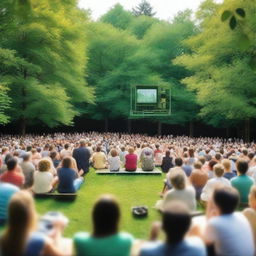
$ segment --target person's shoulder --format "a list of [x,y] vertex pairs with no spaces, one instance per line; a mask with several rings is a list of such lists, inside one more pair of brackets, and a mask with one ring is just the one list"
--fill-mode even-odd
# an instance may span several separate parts
[[120,232],[118,235],[119,239],[125,241],[133,241],[134,240],[133,236],[129,233],[125,232]]
[[90,238],[90,234],[86,232],[79,232],[75,234],[74,237],[74,242],[77,243],[81,243],[85,242]]
[[139,255],[142,256],[150,256],[161,255],[161,253],[163,250],[164,244],[162,242],[156,241],[158,242],[147,242],[143,245]]
[[0,188],[3,190],[12,192],[16,192],[20,190],[18,187],[12,184],[3,182],[1,183],[0,184]]
[[190,255],[201,256],[206,256],[207,254],[205,245],[201,239],[197,237],[190,237],[185,240],[185,241],[190,252]]
[[256,211],[254,209],[250,208],[245,208],[247,209],[244,209],[242,213],[246,216],[248,217],[251,216],[255,216],[256,218]]

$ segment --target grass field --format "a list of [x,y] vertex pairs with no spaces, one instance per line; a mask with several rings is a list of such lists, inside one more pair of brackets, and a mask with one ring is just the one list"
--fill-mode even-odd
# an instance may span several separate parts
[[[160,218],[160,214],[153,208],[157,200],[159,200],[159,193],[162,189],[164,176],[162,175],[96,175],[93,168],[86,177],[86,180],[79,191],[77,199],[73,202],[60,202],[53,199],[36,199],[36,204],[38,213],[43,214],[49,211],[60,211],[69,218],[70,222],[65,232],[65,236],[72,237],[76,231],[91,231],[91,213],[93,204],[98,197],[103,194],[114,194],[118,198],[121,205],[122,213],[120,230],[129,232],[137,238],[147,238],[149,231],[151,222]],[[131,214],[131,207],[137,205],[147,205],[149,208],[149,216],[145,219],[134,219]]]

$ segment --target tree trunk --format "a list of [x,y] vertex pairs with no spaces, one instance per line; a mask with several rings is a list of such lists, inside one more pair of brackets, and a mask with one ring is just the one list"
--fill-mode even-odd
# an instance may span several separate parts
[[106,118],[105,121],[105,132],[108,132],[109,126],[108,118]]
[[157,135],[160,136],[162,135],[162,124],[159,120],[158,122],[157,131]]
[[132,124],[132,120],[131,119],[127,119],[127,130],[128,134],[131,134]]
[[194,123],[195,122],[191,121],[189,123],[189,135],[190,137],[194,137]]
[[25,136],[26,132],[26,119],[25,118],[21,118],[20,121],[20,134],[21,136]]
[[244,134],[244,138],[245,142],[249,142],[250,140],[250,119],[246,119],[245,121]]
[[228,127],[226,127],[226,136],[229,140],[230,136],[230,128]]

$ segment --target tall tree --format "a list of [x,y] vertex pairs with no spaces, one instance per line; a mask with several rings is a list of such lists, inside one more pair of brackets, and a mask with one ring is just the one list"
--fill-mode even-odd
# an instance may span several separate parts
[[149,2],[145,0],[142,0],[141,3],[137,4],[139,5],[135,7],[132,9],[132,11],[134,15],[135,16],[139,16],[143,15],[152,17],[156,15],[156,12],[153,11],[153,8]]
[[9,113],[13,120],[19,120],[23,134],[27,124],[39,123],[43,123],[51,127],[61,124],[71,125],[74,116],[79,114],[74,104],[81,102],[89,102],[93,100],[91,89],[86,86],[85,76],[86,58],[86,38],[84,27],[87,25],[86,20],[86,15],[79,10],[76,6],[76,1],[41,1],[17,0],[12,5],[12,1],[4,0],[0,5],[1,14],[0,15],[2,30],[0,36],[0,47],[13,50],[13,55],[19,59],[19,65],[8,69],[0,74],[3,77],[8,78],[9,95],[12,101],[11,107]]
[[191,50],[191,54],[185,54],[177,59],[176,63],[184,66],[194,74],[182,80],[190,89],[196,92],[198,102],[201,106],[201,110],[200,114],[204,119],[213,124],[218,125],[221,123],[228,124],[232,124],[236,121],[245,121],[247,125],[250,119],[255,117],[256,113],[256,93],[255,86],[256,74],[250,67],[251,52],[255,46],[252,44],[245,48],[241,43],[241,27],[231,32],[228,26],[223,25],[220,18],[223,10],[240,7],[242,6],[246,11],[247,15],[247,21],[250,25],[251,32],[255,37],[256,29],[255,16],[256,6],[254,1],[246,0],[235,0],[231,1],[225,1],[223,5],[215,5],[215,11],[212,13],[212,2],[206,1],[211,5],[205,5],[201,8],[200,13],[205,13],[211,10],[211,15],[204,18],[201,27],[201,33],[187,40],[186,44]]

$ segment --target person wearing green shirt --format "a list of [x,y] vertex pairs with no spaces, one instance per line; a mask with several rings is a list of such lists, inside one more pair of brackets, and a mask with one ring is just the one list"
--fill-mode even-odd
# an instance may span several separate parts
[[94,207],[92,216],[93,222],[93,233],[91,234],[84,232],[76,233],[74,239],[74,247],[76,256],[129,256],[130,254],[133,242],[133,238],[130,234],[126,233],[122,233],[118,231],[119,222],[120,218],[120,208],[118,203],[114,197],[110,196],[102,196],[96,203]]
[[242,159],[238,159],[236,164],[238,173],[238,176],[231,179],[231,185],[238,190],[238,191],[240,195],[240,199],[241,203],[248,203],[248,196],[252,185],[253,187],[254,183],[254,180],[246,174],[248,170],[249,166],[247,161]]

